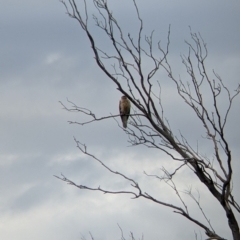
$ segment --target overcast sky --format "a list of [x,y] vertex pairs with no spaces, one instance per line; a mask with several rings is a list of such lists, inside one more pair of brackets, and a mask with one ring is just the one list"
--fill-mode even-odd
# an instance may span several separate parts
[[[116,196],[104,195],[98,192],[81,191],[53,177],[62,173],[79,184],[86,184],[93,187],[100,186],[111,189],[129,189],[129,183],[120,178],[110,174],[97,163],[83,155],[76,147],[73,137],[88,145],[88,149],[115,170],[119,170],[143,184],[143,188],[165,201],[180,204],[174,192],[162,183],[144,176],[143,172],[160,173],[159,169],[170,161],[163,153],[141,147],[128,147],[128,138],[113,119],[84,126],[69,125],[67,121],[80,121],[84,119],[80,114],[65,112],[59,102],[67,103],[67,98],[79,106],[91,108],[99,117],[118,113],[118,102],[121,96],[116,87],[96,66],[89,42],[77,23],[66,15],[64,7],[58,0],[1,0],[0,15],[0,180],[0,239],[9,240],[80,240],[82,235],[90,239],[89,230],[97,240],[110,240],[122,238],[118,223],[127,239],[131,230],[138,239],[143,235],[145,240],[164,239],[194,239],[196,232],[201,240],[201,232],[199,228],[168,209],[142,199],[133,200],[127,195]],[[186,76],[181,63],[180,54],[186,54],[188,49],[183,40],[190,40],[189,25],[194,33],[199,31],[207,44],[209,53],[208,66],[210,73],[214,68],[232,92],[240,82],[240,0],[203,0],[199,1],[187,0],[138,0],[139,10],[144,22],[144,34],[150,34],[154,29],[156,40],[166,41],[168,28],[171,23],[171,55],[176,75]],[[165,85],[163,102],[167,108],[166,114],[174,130],[182,129],[191,140],[196,139],[193,115],[187,113],[183,104],[177,103],[170,86]],[[126,31],[134,31],[138,25],[132,2],[128,0],[119,1],[109,0],[113,12]],[[225,215],[208,194],[201,196],[216,231],[227,238],[231,237],[226,224]],[[230,115],[227,135],[232,147],[234,160],[239,160],[239,110],[240,98],[237,98]],[[194,177],[188,173],[184,184],[180,186],[181,190],[185,190],[190,182],[196,187]],[[106,43],[100,36],[97,29],[92,28],[100,46],[106,47]],[[89,16],[97,12],[89,7]],[[193,210],[194,214],[202,220],[200,214]],[[234,162],[235,169],[240,167],[239,163]],[[189,207],[195,205],[188,199]]]

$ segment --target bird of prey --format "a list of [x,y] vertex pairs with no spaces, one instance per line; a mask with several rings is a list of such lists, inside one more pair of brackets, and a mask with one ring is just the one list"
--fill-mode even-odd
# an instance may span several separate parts
[[131,105],[130,102],[126,96],[122,96],[120,101],[119,104],[119,109],[122,122],[124,128],[128,127],[127,126],[127,121],[129,117]]

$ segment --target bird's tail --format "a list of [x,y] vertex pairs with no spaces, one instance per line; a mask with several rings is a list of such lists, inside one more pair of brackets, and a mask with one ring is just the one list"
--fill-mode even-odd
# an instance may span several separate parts
[[127,117],[125,116],[123,116],[122,121],[124,129],[125,128],[127,128]]

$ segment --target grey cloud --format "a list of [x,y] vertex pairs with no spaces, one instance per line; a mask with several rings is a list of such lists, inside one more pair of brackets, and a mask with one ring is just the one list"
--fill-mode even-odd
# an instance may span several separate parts
[[[53,177],[62,173],[79,183],[110,188],[129,189],[129,183],[116,178],[91,159],[81,154],[73,140],[73,135],[80,141],[87,144],[89,150],[115,170],[120,170],[141,183],[144,189],[156,194],[161,198],[170,201],[173,193],[152,179],[147,179],[142,172],[160,174],[160,168],[169,160],[163,153],[139,147],[128,148],[127,137],[117,126],[116,122],[112,119],[83,126],[69,125],[67,121],[81,121],[89,119],[79,114],[75,114],[64,111],[58,101],[68,104],[66,98],[81,106],[91,109],[99,117],[118,113],[118,104],[121,94],[116,91],[116,87],[96,66],[90,46],[78,23],[67,16],[64,8],[59,1],[15,1],[11,0],[2,2],[0,13],[1,42],[0,49],[0,101],[1,111],[0,160],[1,192],[4,197],[0,199],[1,222],[4,222],[4,230],[0,234],[2,239],[72,239],[80,239],[80,234],[87,236],[90,230],[96,239],[118,239],[121,235],[116,223],[122,227],[126,237],[131,230],[137,238],[144,234],[144,239],[159,239],[159,236],[166,239],[194,239],[194,229],[198,234],[200,230],[178,216],[174,216],[171,210],[156,206],[142,199],[133,200],[128,196],[113,196],[80,190],[68,185]],[[238,30],[240,18],[238,1],[225,2],[217,0],[193,2],[189,1],[157,1],[151,0],[147,5],[145,1],[139,1],[139,9],[144,22],[144,35],[154,30],[155,41],[159,39],[165,44],[169,24],[171,24],[171,59],[174,65],[175,74],[187,79],[179,57],[179,53],[187,53],[187,47],[183,42],[190,39],[188,26],[191,25],[194,33],[200,31],[209,49],[209,70],[215,69],[233,90],[239,82],[239,69],[240,35]],[[175,100],[171,97],[172,87],[165,75],[160,74],[156,77],[162,80],[164,112],[174,130],[181,129],[195,146],[196,140],[195,129],[198,130],[198,139],[204,151],[209,152],[208,143],[203,141],[200,130],[201,126],[195,124],[196,118],[191,115],[182,102],[177,108]],[[133,6],[129,7],[119,2],[112,4],[113,9],[126,31],[134,31],[133,37],[137,34],[133,10]],[[239,134],[235,127],[239,120],[238,106],[240,101],[238,98],[229,117],[228,135],[236,160],[239,154]],[[95,30],[91,21],[90,28],[98,39],[98,45],[112,52],[109,43],[99,30]],[[213,207],[211,219],[218,215],[218,208]],[[186,178],[193,182],[191,172],[184,172]],[[203,195],[203,204],[208,208],[208,197]],[[177,226],[174,230],[168,230],[169,222]],[[216,220],[218,230],[225,223]],[[191,225],[192,232],[184,230]],[[223,235],[228,237],[229,233],[222,230]],[[240,168],[237,160],[233,167]],[[235,175],[236,183],[239,176]]]

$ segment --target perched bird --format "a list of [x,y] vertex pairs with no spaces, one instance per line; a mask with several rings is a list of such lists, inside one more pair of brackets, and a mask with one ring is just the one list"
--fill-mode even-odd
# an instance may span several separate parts
[[127,126],[127,121],[129,117],[131,105],[130,102],[126,96],[122,96],[120,101],[119,104],[119,109],[122,122],[124,128],[128,127]]

